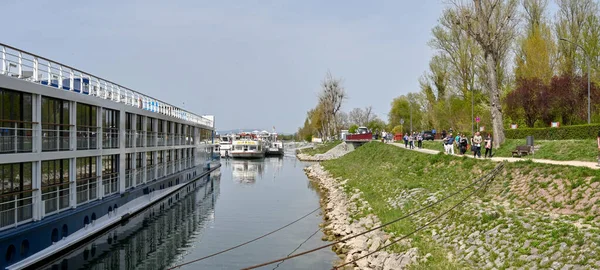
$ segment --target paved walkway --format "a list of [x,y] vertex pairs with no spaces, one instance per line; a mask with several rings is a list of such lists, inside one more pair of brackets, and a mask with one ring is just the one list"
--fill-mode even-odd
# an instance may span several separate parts
[[[510,162],[523,161],[531,160],[532,162],[549,164],[570,166],[585,167],[593,169],[600,169],[600,167],[598,167],[596,162],[577,161],[573,160],[574,161],[560,161],[544,159],[515,158],[511,157],[494,157],[490,159],[497,162],[506,161]],[[428,149],[420,149],[416,148],[411,150],[430,154],[438,154],[440,151]],[[404,144],[398,143],[393,143],[391,144],[403,149],[410,150],[404,147]],[[466,154],[466,156],[470,158],[474,156]]]

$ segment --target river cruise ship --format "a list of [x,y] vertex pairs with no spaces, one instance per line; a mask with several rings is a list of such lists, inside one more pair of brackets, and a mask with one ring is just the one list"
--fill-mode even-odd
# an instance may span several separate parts
[[221,165],[213,159],[214,117],[198,115],[76,68],[0,43],[0,224],[0,269],[37,269],[50,259],[64,254],[113,226],[119,224],[164,198],[191,185]]

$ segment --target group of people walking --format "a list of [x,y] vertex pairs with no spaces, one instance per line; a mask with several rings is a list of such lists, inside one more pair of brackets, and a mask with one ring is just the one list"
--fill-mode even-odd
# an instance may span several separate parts
[[484,140],[479,132],[475,132],[477,133],[468,140],[465,134],[460,134],[460,133],[455,136],[450,131],[446,136],[442,138],[445,153],[454,155],[454,145],[458,148],[460,155],[464,155],[467,151],[469,144],[473,153],[473,158],[481,158],[481,151],[482,145],[485,149],[484,158],[492,157],[492,138],[490,133]]
[[406,134],[403,136],[403,140],[405,144],[405,148],[415,149],[415,141],[417,142],[417,146],[418,148],[422,148],[423,140],[423,135],[420,133],[414,132],[411,134]]

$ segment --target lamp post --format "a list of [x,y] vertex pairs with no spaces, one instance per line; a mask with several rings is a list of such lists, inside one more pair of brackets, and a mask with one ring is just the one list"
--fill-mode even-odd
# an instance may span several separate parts
[[412,104],[409,99],[410,113],[410,134],[414,133],[413,132],[412,117]]
[[474,134],[475,133],[474,128],[474,90],[472,87],[471,92],[472,109],[472,133],[470,134]]
[[569,40],[563,38],[559,38],[559,40],[567,42],[572,44],[580,48],[583,52],[586,59],[586,61],[588,72],[587,71],[588,79],[588,109],[587,113],[588,119],[588,124],[591,124],[591,107],[590,88],[590,65],[589,56],[585,50],[582,46],[576,43]]

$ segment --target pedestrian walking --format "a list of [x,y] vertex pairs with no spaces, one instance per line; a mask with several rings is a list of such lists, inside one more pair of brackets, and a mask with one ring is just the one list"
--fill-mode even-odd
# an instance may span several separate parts
[[488,133],[484,143],[485,145],[485,153],[484,158],[487,158],[489,153],[489,156],[491,159],[492,155],[492,144],[493,140],[491,136],[492,135]]
[[408,140],[410,149],[414,149],[414,134],[410,134],[410,136],[408,136]]
[[449,150],[449,154],[454,155],[454,142],[455,138],[453,137],[452,133],[449,133],[448,136],[448,142],[447,140]]
[[434,127],[431,131],[432,134],[435,141],[436,130]]
[[387,133],[384,131],[382,131],[382,134],[381,139],[382,143],[386,143]]
[[405,148],[408,148],[408,135],[406,134],[404,134],[403,138],[405,146]]
[[441,138],[446,138],[447,136],[447,134],[445,130],[442,130],[441,136],[443,137]]
[[474,157],[477,158],[481,158],[481,144],[483,140],[479,132],[476,132],[474,137],[473,138],[473,144],[472,148],[474,149]]
[[457,134],[454,139],[454,142],[458,151],[460,152],[460,133],[457,133]]
[[423,140],[423,135],[424,134],[420,133],[417,135],[418,147],[420,149],[422,148]]
[[464,133],[460,138],[460,154],[463,155],[466,153],[468,145],[468,140]]

